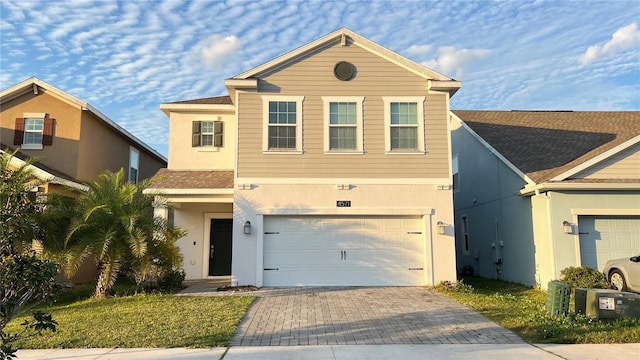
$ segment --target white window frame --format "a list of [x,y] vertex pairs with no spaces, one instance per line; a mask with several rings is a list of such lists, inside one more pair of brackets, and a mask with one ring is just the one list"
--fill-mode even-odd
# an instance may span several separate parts
[[464,214],[465,215],[461,215],[461,227],[463,254],[465,255],[469,255],[470,251],[470,246],[469,225],[469,220],[468,215]]
[[[303,140],[302,136],[303,134],[302,130],[303,112],[303,106],[304,96],[276,96],[271,95],[267,96],[262,96],[263,106],[263,153],[268,154],[303,154]],[[295,149],[269,149],[269,104],[271,101],[284,102],[296,102],[296,145]]]
[[[215,139],[215,121],[213,120],[202,120],[200,124],[201,124],[200,141],[200,147],[214,147]],[[205,122],[207,124],[211,124],[211,132],[206,132],[203,130]],[[204,137],[207,136],[211,136],[211,144],[204,145]]]
[[[137,184],[139,179],[139,162],[140,156],[139,152],[136,148],[130,147],[129,163],[128,180],[130,182]],[[131,175],[131,169],[135,169],[136,171],[136,178],[132,182]],[[135,153],[135,158],[134,156]]]
[[[424,127],[425,123],[424,114],[424,105],[426,97],[383,97],[384,107],[385,137],[385,154],[426,154],[425,145],[425,134]],[[417,103],[417,150],[409,150],[405,149],[395,150],[391,149],[391,108],[390,110],[391,103]]]
[[[43,146],[42,141],[44,137],[44,120],[46,116],[46,113],[23,113],[24,123],[23,140],[20,148],[26,150],[42,150]],[[26,143],[26,136],[28,132],[32,133],[36,131],[27,131],[27,119],[36,119],[42,121],[41,139],[39,143]]]
[[460,179],[458,158],[458,154],[456,154],[452,156],[452,188],[454,192],[459,192],[460,190]]
[[[363,104],[365,97],[361,96],[359,97],[322,97],[324,114],[324,152],[328,154],[364,154],[363,143]],[[331,103],[338,103],[336,102],[356,103],[356,149],[330,149],[330,130],[331,126],[330,121],[330,107]]]

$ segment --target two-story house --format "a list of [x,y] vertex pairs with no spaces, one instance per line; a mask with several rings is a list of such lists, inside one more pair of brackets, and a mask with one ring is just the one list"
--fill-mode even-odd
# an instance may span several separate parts
[[263,286],[332,285],[429,285],[456,278],[455,263],[449,121],[449,98],[460,88],[460,83],[403,57],[347,29],[343,28],[225,81],[229,94],[225,96],[161,104],[161,108],[170,118],[169,165],[155,177],[158,181],[151,191],[161,195],[176,207],[172,214],[175,223],[190,232],[179,244],[184,257],[187,280],[220,275],[232,275],[232,284]]
[[[38,161],[30,167],[36,176],[45,182],[37,191],[45,193],[64,192],[69,195],[69,189],[76,192],[86,191],[86,187],[80,182],[96,180],[99,174],[107,170],[114,172],[124,168],[130,181],[135,182],[152,177],[161,168],[167,167],[166,158],[127,131],[89,104],[37,78],[30,78],[0,92],[0,152],[12,153],[18,149],[10,164],[18,167],[31,157]],[[75,283],[93,279],[96,273],[95,266],[87,262],[72,279]]]
[[37,78],[30,78],[0,92],[0,141],[3,149],[19,149],[21,158],[34,157],[39,160],[39,166],[69,180],[96,180],[99,174],[106,170],[115,172],[124,167],[131,182],[136,182],[151,177],[161,168],[166,167],[167,163],[166,158],[128,132],[88,103],[53,86]]

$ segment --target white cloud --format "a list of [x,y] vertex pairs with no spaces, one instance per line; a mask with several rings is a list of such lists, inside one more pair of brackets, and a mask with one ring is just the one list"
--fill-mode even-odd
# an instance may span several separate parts
[[587,65],[601,57],[614,55],[622,51],[635,48],[636,47],[640,47],[640,31],[638,28],[637,23],[633,23],[627,26],[622,27],[615,31],[610,40],[603,45],[596,45],[590,46],[584,54],[580,57],[579,62],[583,65]]
[[432,45],[428,45],[424,44],[426,45],[412,45],[405,51],[409,54],[426,54],[430,53],[432,49]]
[[224,37],[216,34],[209,37],[199,50],[201,62],[208,66],[216,66],[226,59],[235,55],[236,55],[240,47],[240,40],[234,36],[228,36]]
[[441,72],[446,75],[451,76],[454,72],[456,78],[461,78],[465,68],[469,65],[489,55],[492,51],[485,49],[459,49],[449,46],[439,47],[438,54],[438,58],[423,63],[425,66]]

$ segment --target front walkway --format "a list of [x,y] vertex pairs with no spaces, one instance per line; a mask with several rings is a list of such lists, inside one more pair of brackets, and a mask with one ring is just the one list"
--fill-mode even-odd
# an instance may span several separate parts
[[[291,288],[265,288],[252,292],[235,292],[236,295],[254,295],[258,297],[239,326],[231,342],[231,346],[318,345],[410,344],[524,344],[522,340],[512,332],[499,326],[472,310],[427,288],[417,287],[295,287]],[[218,296],[235,294],[228,292],[203,291],[200,287],[195,294]],[[191,292],[187,289],[182,294]]]

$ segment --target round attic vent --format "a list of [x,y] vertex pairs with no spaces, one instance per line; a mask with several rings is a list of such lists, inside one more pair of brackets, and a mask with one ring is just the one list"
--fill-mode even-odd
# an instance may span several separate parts
[[337,79],[344,81],[350,80],[354,75],[355,71],[355,66],[352,64],[348,62],[344,61],[339,61],[334,67],[334,74]]

